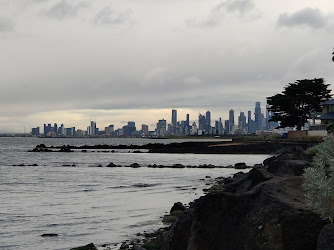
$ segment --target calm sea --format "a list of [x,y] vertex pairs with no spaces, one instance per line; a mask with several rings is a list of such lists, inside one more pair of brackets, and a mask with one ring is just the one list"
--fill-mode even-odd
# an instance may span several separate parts
[[[145,167],[149,164],[173,165],[179,163],[186,165],[210,164],[227,166],[239,162],[245,162],[248,166],[263,162],[270,155],[228,155],[166,154],[130,153],[126,151],[117,153],[108,153],[96,152],[84,153],[80,152],[64,153],[57,152],[41,153],[27,152],[37,145],[43,143],[48,146],[71,145],[92,145],[99,144],[120,145],[181,142],[185,140],[114,139],[83,139],[73,138],[67,139],[55,138],[51,139],[31,138],[0,138],[0,249],[66,249],[87,244],[93,242],[97,247],[107,243],[112,246],[123,241],[137,238],[136,234],[162,227],[161,216],[168,212],[173,204],[178,201],[186,204],[203,195],[202,189],[213,182],[214,178],[221,176],[228,177],[235,173],[235,169],[153,169]],[[122,165],[129,165],[136,162],[144,167],[136,169],[130,168],[110,168],[104,167],[111,162]],[[56,233],[59,237],[40,237],[46,233]],[[74,167],[64,167],[74,163]],[[26,165],[38,164],[38,166],[28,166]],[[23,164],[26,166],[12,166]]]

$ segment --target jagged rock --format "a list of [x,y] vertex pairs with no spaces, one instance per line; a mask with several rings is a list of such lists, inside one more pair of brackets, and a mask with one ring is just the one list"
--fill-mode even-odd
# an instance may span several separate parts
[[175,202],[172,208],[171,207],[170,213],[172,213],[174,211],[184,211],[186,209],[184,205],[180,202],[176,202],[176,204]]
[[116,164],[112,163],[111,163],[106,166],[107,167],[116,167]]
[[132,249],[135,250],[147,250],[147,249],[137,245],[133,245]]
[[45,233],[47,234],[43,234],[40,236],[45,237],[56,237],[59,235],[55,233]]
[[176,164],[172,165],[172,168],[185,168],[185,166],[181,164]]
[[163,218],[162,222],[164,223],[168,223],[166,224],[176,222],[178,219],[176,216],[170,215],[164,215]]
[[282,175],[287,174],[289,175],[300,176],[304,173],[304,169],[310,167],[310,163],[309,162],[305,160],[293,159],[289,159],[283,160],[279,158],[275,160],[274,160],[269,163],[267,168],[268,172],[272,173],[276,175]]
[[253,169],[248,173],[244,173],[240,172],[235,174],[232,179],[226,179],[225,182],[225,187],[224,191],[227,192],[239,194],[239,193],[243,193],[248,191],[258,184],[262,182],[266,181],[274,177],[274,175],[270,173],[269,173],[263,168],[255,168],[257,169]]
[[135,168],[140,168],[141,167],[138,163],[134,163],[130,165],[130,167]]
[[122,246],[121,244],[120,249],[129,249],[129,245],[126,243],[122,243]]
[[69,249],[71,250],[97,250],[97,249],[93,243],[91,243],[85,246],[82,246]]
[[246,169],[247,167],[248,166],[244,163],[236,163],[234,166],[235,169]]
[[334,249],[334,225],[333,223],[327,224],[329,225],[324,226],[320,233],[318,237],[317,246],[317,250],[325,250]]
[[[265,167],[258,167],[247,173],[237,173],[233,177],[224,181],[225,188],[223,192],[212,192],[200,198],[190,205],[190,208],[185,210],[180,217],[173,225],[162,243],[161,250],[178,250],[189,249],[204,250],[229,249],[316,249],[318,236],[322,228],[327,222],[323,220],[316,214],[307,208],[302,187],[303,177],[290,175],[278,176],[266,171]],[[291,156],[281,156],[280,162],[291,162]],[[271,162],[278,159],[274,158]]]

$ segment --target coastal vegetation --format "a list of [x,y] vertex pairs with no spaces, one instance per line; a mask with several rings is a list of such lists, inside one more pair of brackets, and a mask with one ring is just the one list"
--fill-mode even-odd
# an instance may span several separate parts
[[294,83],[290,83],[286,86],[281,94],[277,94],[273,96],[267,98],[268,110],[274,113],[269,121],[280,122],[280,128],[289,127],[296,127],[297,130],[301,130],[301,127],[312,117],[312,113],[320,112],[321,110],[320,104],[325,101],[331,98],[331,90],[328,89],[329,84],[325,84],[323,78],[317,78],[311,79],[298,80]]
[[303,187],[306,192],[306,200],[308,205],[311,209],[317,213],[324,219],[329,219],[332,223],[334,220],[334,137],[329,137],[329,139],[307,150],[307,153],[315,155],[312,163],[312,167],[306,169],[304,174],[305,180]]

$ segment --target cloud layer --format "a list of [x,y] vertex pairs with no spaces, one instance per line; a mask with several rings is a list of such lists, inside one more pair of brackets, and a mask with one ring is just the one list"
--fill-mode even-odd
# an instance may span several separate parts
[[160,1],[147,0],[138,2],[130,0],[119,1],[51,0],[13,0],[0,2],[0,62],[2,66],[0,77],[0,132],[11,131],[24,126],[36,126],[43,122],[72,122],[70,113],[80,113],[80,119],[90,118],[92,112],[105,114],[124,112],[113,119],[143,120],[144,112],[147,123],[155,124],[158,119],[164,118],[170,120],[169,116],[160,117],[156,110],[184,109],[190,112],[195,120],[199,112],[214,110],[213,119],[226,118],[229,108],[246,112],[254,106],[255,101],[261,101],[264,107],[265,98],[280,92],[287,83],[306,78],[323,77],[330,83],[334,80],[333,64],[331,58],[333,35],[332,31],[334,8],[329,0],[315,3],[283,0],[278,3],[263,0],[255,1],[251,0],[197,1],[182,0]]

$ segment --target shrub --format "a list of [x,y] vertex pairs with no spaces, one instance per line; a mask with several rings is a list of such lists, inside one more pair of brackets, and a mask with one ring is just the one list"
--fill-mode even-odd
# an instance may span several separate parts
[[334,124],[330,124],[332,125],[328,125],[326,129],[328,131],[332,131],[330,132],[334,131]]
[[312,167],[306,169],[303,175],[305,179],[303,187],[306,192],[306,200],[307,204],[312,210],[320,215],[324,219],[329,219],[332,223],[334,220],[334,138],[330,137],[328,140],[309,149],[307,153],[314,153],[315,157],[313,158]]

